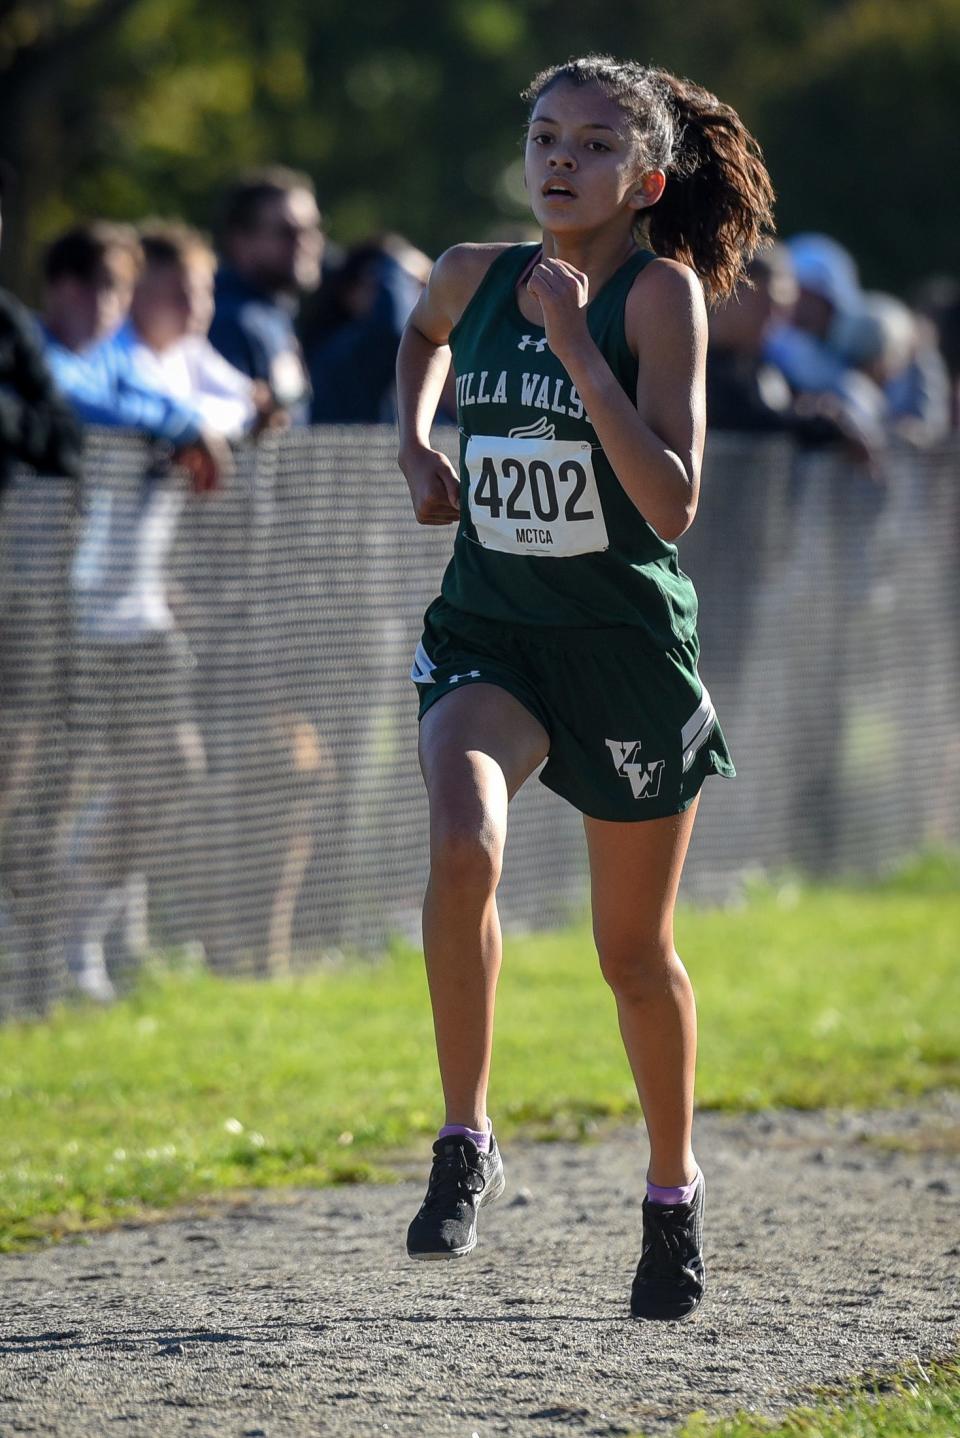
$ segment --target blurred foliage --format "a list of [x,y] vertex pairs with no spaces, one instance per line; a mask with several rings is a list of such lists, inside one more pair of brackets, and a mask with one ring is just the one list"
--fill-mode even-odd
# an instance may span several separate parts
[[378,0],[363,11],[339,0],[36,0],[0,0],[0,151],[21,177],[6,212],[4,273],[8,283],[29,291],[41,244],[73,216],[179,214],[210,228],[221,187],[242,167],[280,159],[314,176],[332,237],[347,243],[381,227],[403,231],[432,254],[459,238],[493,238],[526,218],[518,168],[524,111],[517,94],[539,67],[590,48],[635,56],[692,76],[739,109],[764,146],[779,195],[781,229],[824,228],[854,248],[868,284],[901,289],[921,275],[955,265],[944,169],[960,55],[960,0],[929,0],[907,7],[895,0],[695,0],[675,9],[641,0],[600,10],[569,0],[425,0],[415,9],[399,0]]

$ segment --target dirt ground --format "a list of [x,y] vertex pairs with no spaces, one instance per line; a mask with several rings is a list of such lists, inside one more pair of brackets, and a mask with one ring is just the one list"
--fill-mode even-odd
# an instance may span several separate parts
[[863,1114],[782,1112],[744,1116],[698,1115],[694,1146],[707,1180],[705,1247],[708,1293],[696,1318],[684,1325],[637,1324],[628,1317],[629,1286],[638,1255],[646,1144],[642,1131],[621,1131],[585,1145],[506,1145],[507,1194],[481,1215],[480,1245],[470,1259],[450,1264],[410,1264],[403,1251],[404,1230],[423,1193],[428,1155],[410,1165],[411,1178],[392,1186],[258,1195],[246,1201],[0,1260],[4,1299],[0,1330],[0,1434],[117,1435],[121,1438],[298,1438],[302,1435],[546,1438],[551,1435],[671,1434],[697,1408],[719,1417],[745,1406],[773,1415],[802,1400],[812,1387],[956,1352],[960,1335],[960,1095],[943,1094],[910,1109]]

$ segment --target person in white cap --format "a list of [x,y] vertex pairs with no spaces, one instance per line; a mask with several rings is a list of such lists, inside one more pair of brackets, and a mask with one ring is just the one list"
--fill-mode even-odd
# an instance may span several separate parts
[[780,369],[795,392],[835,391],[841,386],[846,365],[831,343],[831,331],[838,318],[857,310],[860,298],[860,287],[856,263],[842,245],[824,235],[802,234],[787,242],[797,287],[797,298],[790,321],[772,332],[766,344],[766,358]]
[[857,370],[836,340],[841,328],[863,308],[863,297],[855,260],[841,244],[825,235],[804,232],[786,242],[797,283],[797,298],[790,320],[773,330],[765,342],[764,358],[780,370],[796,398],[798,411],[835,422],[847,439],[850,454],[869,462],[885,442],[883,395],[872,382]]
[[889,293],[873,292],[864,294],[858,309],[839,318],[832,330],[832,343],[848,364],[855,367],[860,383],[874,392],[878,418],[889,434],[920,448],[938,443],[949,433],[949,381],[946,366],[935,344],[930,342],[919,317],[905,303]]

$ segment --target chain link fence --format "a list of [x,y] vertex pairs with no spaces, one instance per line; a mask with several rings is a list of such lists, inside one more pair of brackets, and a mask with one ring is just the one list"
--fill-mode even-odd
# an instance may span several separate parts
[[[453,532],[416,526],[395,461],[396,439],[389,427],[296,431],[238,450],[236,477],[220,495],[189,498],[161,455],[140,439],[91,432],[83,487],[20,475],[0,506],[0,1013],[38,1012],[71,990],[105,999],[153,952],[185,948],[218,972],[282,974],[333,950],[380,947],[392,934],[416,938],[427,857],[427,808],[416,761],[416,694],[407,677],[424,609],[436,592]],[[702,670],[738,764],[738,780],[708,783],[683,883],[688,898],[726,898],[748,871],[875,872],[918,847],[960,838],[960,642],[957,625],[960,506],[956,451],[891,453],[877,478],[830,454],[799,454],[788,442],[719,436],[710,440],[699,519],[679,547],[701,597]],[[500,907],[510,930],[556,925],[581,910],[586,898],[585,853],[579,816],[532,780],[515,800]]]

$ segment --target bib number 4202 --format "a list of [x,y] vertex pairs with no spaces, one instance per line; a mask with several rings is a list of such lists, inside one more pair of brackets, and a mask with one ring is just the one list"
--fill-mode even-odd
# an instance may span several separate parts
[[521,461],[508,458],[502,461],[505,498],[501,495],[500,480],[495,462],[488,456],[483,462],[473,504],[486,507],[494,519],[503,512],[509,520],[536,519],[551,523],[560,517],[562,503],[564,519],[571,522],[589,521],[595,517],[592,510],[578,506],[584,495],[587,485],[587,471],[578,461],[566,460],[560,464],[556,474],[550,464],[543,460],[532,460],[526,468]]
[[472,436],[468,442],[466,458],[470,485],[470,511],[480,544],[502,552],[534,553],[561,558],[608,548],[608,540],[593,467],[591,445],[584,443],[481,436]]

